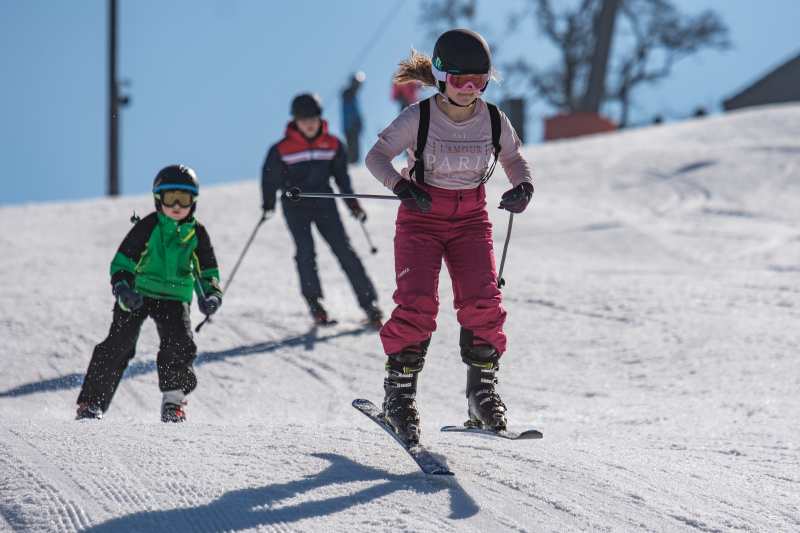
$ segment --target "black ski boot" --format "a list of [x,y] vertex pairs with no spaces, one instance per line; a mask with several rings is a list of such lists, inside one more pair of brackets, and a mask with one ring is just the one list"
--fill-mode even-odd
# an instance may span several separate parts
[[382,327],[383,311],[378,307],[376,302],[372,302],[364,308],[366,316],[366,325],[375,329],[379,329]]
[[390,355],[386,364],[387,376],[384,381],[385,397],[383,403],[383,415],[385,420],[406,444],[413,445],[419,443],[420,433],[420,421],[415,400],[418,374],[422,369],[429,339],[420,345],[407,347],[399,353]]
[[101,407],[95,404],[89,403],[79,403],[78,405],[76,413],[76,420],[91,419],[103,419],[103,411]]
[[461,344],[461,350],[462,360],[468,365],[466,394],[468,401],[468,413],[469,419],[465,425],[472,427],[497,431],[506,429],[506,408],[495,388],[497,381],[496,373],[499,368],[499,355],[493,346],[481,343],[481,339],[473,337],[470,331],[462,329]]
[[185,398],[185,393],[181,390],[175,390],[173,391],[166,391],[163,393],[161,409],[161,421],[165,423],[181,423],[186,421],[186,409],[187,401]]
[[310,312],[315,323],[319,325],[330,325],[336,323],[330,319],[328,314],[317,298],[307,298],[306,300],[308,304]]
[[170,403],[162,405],[161,412],[161,421],[165,423],[181,423],[186,421],[186,417],[185,404],[172,404]]

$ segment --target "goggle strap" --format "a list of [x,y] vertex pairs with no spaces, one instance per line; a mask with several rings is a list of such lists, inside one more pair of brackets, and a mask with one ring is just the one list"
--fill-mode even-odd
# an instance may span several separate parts
[[436,80],[440,82],[446,82],[447,78],[447,73],[438,69],[434,66],[432,64],[431,69],[432,71]]
[[197,197],[198,193],[198,188],[190,185],[174,184],[163,184],[153,189],[153,193],[157,193],[163,190],[185,190],[190,192]]

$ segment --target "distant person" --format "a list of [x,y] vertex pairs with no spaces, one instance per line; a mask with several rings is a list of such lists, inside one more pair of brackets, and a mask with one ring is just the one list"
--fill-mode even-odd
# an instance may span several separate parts
[[107,410],[129,362],[134,356],[141,327],[148,315],[155,321],[160,341],[156,364],[160,389],[162,393],[161,422],[183,422],[186,418],[186,396],[196,388],[197,382],[193,367],[197,349],[192,337],[190,310],[193,292],[197,292],[199,309],[206,315],[215,314],[222,302],[222,292],[219,286],[219,272],[213,248],[207,230],[194,217],[200,185],[192,168],[181,165],[164,167],[157,175],[152,188],[156,211],[136,222],[122,242],[110,267],[112,292],[116,299],[113,311],[113,320],[107,338],[95,347],[78,399],[77,419],[100,419]]
[[360,135],[363,127],[363,123],[357,98],[358,93],[365,80],[365,74],[359,71],[351,75],[348,86],[342,91],[341,98],[343,127],[345,134],[347,149],[347,162],[351,164],[357,163],[360,159]]
[[[291,103],[292,120],[287,125],[284,138],[270,148],[262,169],[262,206],[266,214],[274,212],[277,192],[295,187],[304,192],[331,193],[330,178],[334,178],[341,193],[353,193],[347,167],[347,160],[343,143],[336,137],[328,133],[328,123],[321,118],[322,108],[317,96],[300,93]],[[314,198],[291,200],[281,195],[282,210],[296,247],[295,258],[299,275],[301,292],[307,303],[314,322],[323,325],[333,323],[321,302],[323,294],[318,273],[312,229],[312,223],[329,245],[349,280],[360,306],[366,314],[368,324],[380,327],[383,314],[377,304],[377,293],[361,261],[351,246],[338,212],[335,200]],[[368,217],[355,198],[344,200],[352,215],[362,223]]]
[[392,85],[392,91],[391,93],[392,99],[398,103],[400,111],[419,100],[418,94],[421,87],[421,83],[417,81],[412,81],[404,83],[400,83],[395,81]]
[[709,114],[708,113],[705,107],[701,106],[700,106],[695,109],[693,113],[693,117],[697,118],[701,118],[706,116]]
[[[420,422],[416,404],[417,378],[423,367],[439,309],[438,282],[443,259],[452,279],[455,309],[461,328],[458,343],[462,360],[467,366],[466,390],[469,425],[495,431],[506,428],[506,408],[495,387],[501,356],[506,350],[506,337],[503,328],[507,313],[502,307],[484,184],[498,159],[513,187],[503,194],[498,206],[513,213],[523,213],[532,197],[533,189],[530,167],[519,151],[520,142],[508,118],[495,106],[480,99],[492,78],[491,52],[484,38],[473,31],[460,29],[444,32],[436,42],[432,58],[415,52],[399,66],[396,81],[415,80],[438,89],[438,94],[408,107],[380,133],[365,162],[371,173],[402,200],[397,214],[395,239],[396,307],[379,334],[387,357],[383,416],[405,443],[418,443]],[[415,153],[400,174],[391,161],[404,150]],[[427,131],[419,146],[418,136]]]

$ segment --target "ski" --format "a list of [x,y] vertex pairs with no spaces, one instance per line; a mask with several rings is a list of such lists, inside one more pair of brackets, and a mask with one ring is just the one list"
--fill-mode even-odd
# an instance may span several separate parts
[[441,432],[455,432],[479,434],[493,436],[511,440],[520,440],[539,439],[543,438],[543,434],[538,429],[530,429],[519,432],[506,430],[498,430],[498,431],[469,426],[465,425],[459,426],[448,425],[441,428]]
[[382,410],[370,401],[365,399],[355,399],[352,403],[353,407],[362,413],[377,424],[393,437],[417,464],[424,473],[430,475],[442,475],[447,476],[454,475],[442,462],[437,459],[421,444],[408,445],[399,437],[390,425],[384,421]]

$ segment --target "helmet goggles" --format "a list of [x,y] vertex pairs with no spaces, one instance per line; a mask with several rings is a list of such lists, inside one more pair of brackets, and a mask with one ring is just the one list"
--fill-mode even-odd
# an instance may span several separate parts
[[477,73],[450,73],[439,69],[433,64],[432,69],[435,79],[439,82],[445,83],[458,90],[476,90],[482,92],[486,89],[491,78],[491,72]]
[[462,90],[476,90],[482,92],[485,90],[488,84],[490,77],[489,73],[481,74],[455,74],[447,73],[446,78],[446,82],[454,88]]
[[181,207],[186,208],[191,207],[195,201],[195,197],[190,191],[186,190],[168,189],[170,190],[162,190],[154,194],[156,198],[160,201],[163,206],[168,207],[174,207],[176,204]]

